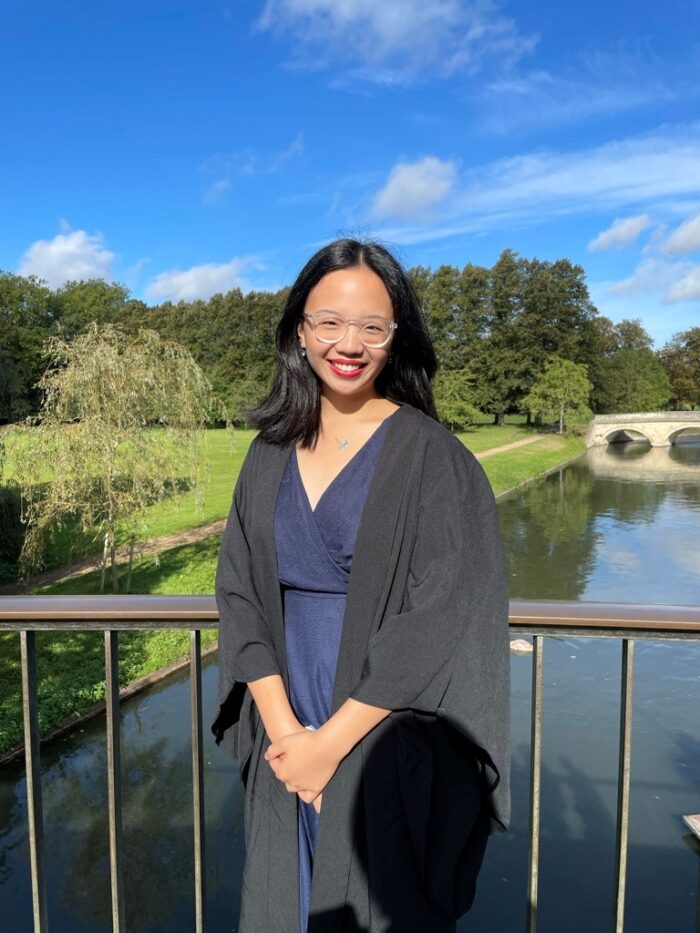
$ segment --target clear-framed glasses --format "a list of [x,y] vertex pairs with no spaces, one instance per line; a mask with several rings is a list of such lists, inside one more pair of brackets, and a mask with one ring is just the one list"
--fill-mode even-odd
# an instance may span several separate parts
[[312,313],[304,313],[303,317],[309,321],[314,331],[315,337],[321,342],[328,344],[333,344],[344,338],[348,331],[350,324],[358,325],[360,339],[364,346],[370,348],[380,348],[387,343],[398,324],[379,317],[372,317],[359,321],[344,318],[340,315],[331,311],[321,311]]

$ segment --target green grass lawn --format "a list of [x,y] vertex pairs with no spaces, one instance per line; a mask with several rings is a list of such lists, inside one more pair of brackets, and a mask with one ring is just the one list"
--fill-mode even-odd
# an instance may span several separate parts
[[553,434],[517,449],[500,454],[495,454],[482,462],[495,493],[499,494],[543,473],[553,467],[585,451],[586,447],[584,438],[560,436]]
[[[193,491],[182,492],[155,503],[147,509],[148,540],[209,524],[226,516],[230,508],[233,490],[242,462],[256,432],[252,430],[236,429],[234,433],[234,450],[231,449],[230,435],[223,429],[207,431],[207,455],[211,464],[209,476],[205,484],[203,509],[201,513],[196,511]],[[64,527],[56,531],[47,542],[44,558],[45,570],[101,553],[101,546],[92,542],[81,531],[76,522],[67,521]],[[128,543],[130,528],[124,521],[117,529],[117,546],[123,546]],[[10,450],[9,466],[5,476],[12,477],[12,452]],[[47,479],[51,475],[47,469]]]
[[[40,731],[44,735],[66,718],[79,715],[98,699],[104,699],[104,640],[102,632],[69,633],[37,632]],[[220,539],[216,534],[195,543],[184,545],[133,562],[131,592],[142,594],[212,594]],[[224,432],[215,432],[209,451],[214,464],[207,492],[206,518],[196,518],[191,504],[184,501],[190,494],[181,495],[181,511],[177,512],[174,501],[153,506],[153,536],[194,527],[227,515],[238,469],[255,432],[236,430],[236,452],[232,456]],[[583,439],[549,436],[529,445],[488,458],[482,463],[496,494],[538,474],[586,449]],[[119,633],[121,686],[189,655],[188,632],[168,629]],[[0,634],[0,754],[22,741],[21,689],[19,659],[19,638],[16,632]],[[532,429],[513,423],[498,427],[487,425],[459,435],[471,450],[484,450],[530,435]],[[32,592],[48,594],[98,594],[100,573],[92,572]],[[217,638],[214,630],[202,631],[203,648]]]
[[[233,488],[245,455],[256,432],[251,429],[237,428],[234,433],[235,450],[231,450],[230,436],[222,429],[207,431],[207,454],[211,463],[211,469],[204,491],[204,505],[202,513],[195,511],[194,492],[186,491],[154,504],[147,509],[148,541],[165,535],[196,528],[226,517],[230,508]],[[91,541],[81,531],[77,522],[67,521],[62,529],[57,529],[47,541],[44,558],[44,568],[49,569],[100,554],[101,546]],[[509,416],[503,426],[496,426],[490,423],[481,424],[457,435],[469,449],[477,453],[530,436],[540,430],[533,426],[525,427],[524,418]],[[130,529],[127,523],[122,523],[117,532],[117,544],[122,547],[128,543]],[[13,475],[13,456],[17,458],[17,450],[9,445],[8,460],[4,476],[6,483]],[[50,480],[51,472],[48,466],[43,477]]]
[[535,425],[527,426],[523,423],[507,423],[501,426],[490,424],[484,424],[472,427],[466,431],[458,432],[456,436],[474,453],[480,453],[504,445],[527,438],[539,433],[543,433],[544,429]]

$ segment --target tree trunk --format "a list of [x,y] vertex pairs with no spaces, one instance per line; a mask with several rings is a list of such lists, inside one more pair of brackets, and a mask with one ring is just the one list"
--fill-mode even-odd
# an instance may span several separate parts
[[108,534],[105,535],[103,550],[101,574],[100,591],[101,594],[104,590],[107,562],[108,549],[108,545],[109,539]]
[[115,593],[119,592],[117,567],[116,564],[116,548],[113,534],[111,535],[110,544],[110,553],[112,573],[112,584],[113,592]]
[[129,560],[128,567],[128,571],[125,592],[130,593],[131,575],[132,571],[133,555],[135,539],[134,533],[132,533],[130,539]]

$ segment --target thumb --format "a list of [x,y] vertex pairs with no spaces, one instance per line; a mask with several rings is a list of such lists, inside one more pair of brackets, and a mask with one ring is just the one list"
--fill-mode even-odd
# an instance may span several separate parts
[[283,745],[283,740],[281,739],[277,741],[270,744],[264,754],[265,759],[269,760],[282,754],[284,750]]

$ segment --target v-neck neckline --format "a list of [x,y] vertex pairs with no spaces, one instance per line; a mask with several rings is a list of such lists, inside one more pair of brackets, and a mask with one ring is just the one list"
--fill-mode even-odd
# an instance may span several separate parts
[[398,408],[383,420],[350,459],[333,478],[323,491],[321,495],[317,501],[316,506],[312,508],[308,494],[302,478],[298,462],[297,454],[296,443],[292,444],[295,467],[298,480],[308,507],[312,515],[316,518],[319,507],[324,499],[336,482],[365,449],[375,436],[384,426],[403,406],[401,403]]

